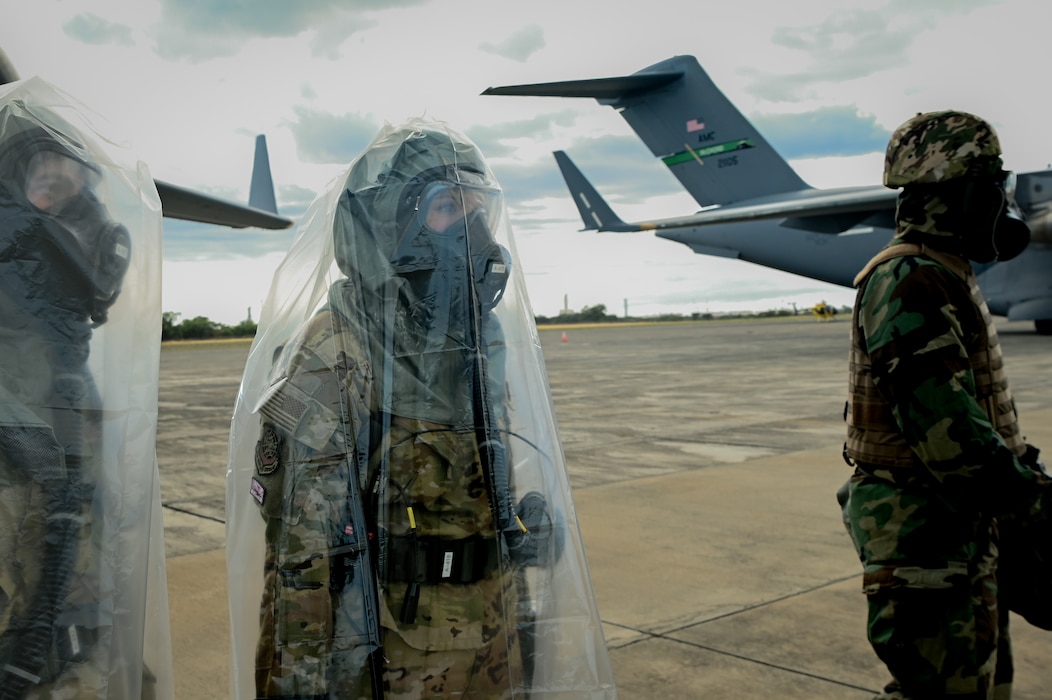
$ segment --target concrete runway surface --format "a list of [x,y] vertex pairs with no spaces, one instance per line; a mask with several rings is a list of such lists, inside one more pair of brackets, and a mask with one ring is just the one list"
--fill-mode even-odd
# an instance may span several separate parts
[[[841,457],[849,323],[846,318],[825,322],[799,318],[564,329],[542,329],[540,335],[597,601],[621,699],[867,699],[889,678],[865,641],[865,602],[860,590],[860,566],[844,531],[834,493],[850,472]],[[158,450],[165,523],[176,697],[197,700],[229,698],[227,579],[224,554],[224,489],[229,423],[249,345],[245,341],[164,344],[161,360]],[[1052,454],[1052,338],[1035,335],[1029,323],[999,325],[1011,384],[1028,440]],[[1013,616],[1016,669],[1015,700],[1047,699],[1052,682],[1052,636]]]

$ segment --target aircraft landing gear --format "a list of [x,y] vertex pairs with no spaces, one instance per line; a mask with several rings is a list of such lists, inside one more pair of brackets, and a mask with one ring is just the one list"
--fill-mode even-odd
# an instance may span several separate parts
[[1036,332],[1041,335],[1052,335],[1052,319],[1039,319],[1034,321],[1034,324]]

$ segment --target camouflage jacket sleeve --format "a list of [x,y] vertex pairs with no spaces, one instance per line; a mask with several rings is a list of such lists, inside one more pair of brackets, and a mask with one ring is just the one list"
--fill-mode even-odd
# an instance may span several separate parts
[[996,513],[1024,507],[1033,500],[1035,473],[1021,464],[992,426],[977,398],[975,377],[969,359],[969,349],[983,338],[983,321],[963,282],[946,268],[926,258],[904,256],[878,265],[867,281],[860,300],[859,327],[863,348],[870,356],[875,387],[890,404],[904,439],[948,495],[965,508]]

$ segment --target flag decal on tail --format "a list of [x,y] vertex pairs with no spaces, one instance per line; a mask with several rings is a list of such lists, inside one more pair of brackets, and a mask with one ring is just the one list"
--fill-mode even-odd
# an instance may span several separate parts
[[691,119],[686,122],[686,132],[691,133],[701,131],[705,129],[705,125],[703,121],[699,119]]

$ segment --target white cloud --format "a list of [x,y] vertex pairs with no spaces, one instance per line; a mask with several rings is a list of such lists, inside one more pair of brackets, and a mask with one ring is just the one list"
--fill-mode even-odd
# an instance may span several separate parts
[[536,24],[531,24],[517,31],[513,35],[497,43],[484,41],[478,45],[483,51],[524,63],[528,58],[545,45],[543,28]]
[[[494,146],[493,167],[508,175],[509,200],[519,191],[532,200],[513,208],[530,294],[538,313],[557,311],[566,292],[576,307],[601,303],[620,311],[625,280],[640,284],[630,308],[715,303],[718,278],[770,280],[786,293],[815,283],[748,265],[694,255],[687,248],[649,236],[599,236],[577,233],[581,223],[559,180],[550,151],[565,147],[627,219],[685,214],[697,208],[614,111],[591,100],[480,97],[489,86],[629,74],[674,54],[693,54],[744,113],[754,115],[805,114],[833,108],[860,116],[871,144],[878,130],[890,130],[917,111],[950,107],[973,110],[997,124],[1010,166],[1020,170],[1044,168],[1052,159],[1045,117],[1051,98],[1045,89],[1047,10],[1043,0],[956,3],[943,11],[905,0],[802,0],[792,3],[746,0],[715,6],[677,0],[612,5],[598,0],[497,3],[487,0],[439,1],[355,3],[352,13],[333,0],[304,3],[223,3],[255,14],[215,15],[220,4],[197,0],[99,0],[91,5],[101,30],[115,31],[109,43],[89,44],[71,38],[63,28],[83,14],[83,5],[56,0],[16,3],[0,25],[0,43],[23,76],[38,74],[108,116],[117,135],[135,145],[157,178],[247,200],[254,134],[266,133],[280,206],[302,208],[304,193],[321,190],[344,164],[316,162],[349,156],[371,125],[423,114],[440,118]],[[263,295],[254,290],[270,260],[271,243],[250,262],[236,262],[216,244],[227,282],[223,293],[192,296],[193,263],[166,259],[165,310],[237,322]],[[878,183],[881,164],[876,154],[793,161],[806,181],[819,186]],[[209,42],[217,37],[228,56],[166,61],[162,49],[176,34],[202,27]],[[240,253],[254,255],[241,237]],[[478,48],[484,45],[510,61]]]

